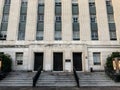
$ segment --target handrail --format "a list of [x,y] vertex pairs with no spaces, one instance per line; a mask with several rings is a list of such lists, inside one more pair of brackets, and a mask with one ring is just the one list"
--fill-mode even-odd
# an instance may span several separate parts
[[78,87],[80,87],[79,82],[79,78],[76,71],[75,67],[73,67],[74,76]]
[[38,79],[41,73],[42,69],[42,67],[40,66],[37,71],[34,77],[33,78],[33,87],[35,87]]

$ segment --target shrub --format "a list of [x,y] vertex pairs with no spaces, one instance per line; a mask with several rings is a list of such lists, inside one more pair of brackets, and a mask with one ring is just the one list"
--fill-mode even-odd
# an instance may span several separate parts
[[107,58],[105,70],[106,74],[111,78],[115,80],[113,81],[120,82],[120,74],[116,74],[114,69],[113,68],[113,63],[112,59],[116,57],[120,57],[120,52],[114,52],[109,56]]
[[2,59],[2,64],[1,71],[5,72],[9,72],[13,69],[11,69],[12,65],[12,60],[10,56],[11,55],[4,54],[0,54],[0,58]]
[[112,59],[116,57],[120,57],[120,52],[114,52],[109,56],[107,57],[106,66],[108,69],[113,70],[113,64]]

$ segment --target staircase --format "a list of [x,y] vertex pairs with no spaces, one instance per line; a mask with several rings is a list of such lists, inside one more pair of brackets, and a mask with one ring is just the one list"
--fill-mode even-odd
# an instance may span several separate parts
[[7,77],[2,80],[0,80],[0,86],[32,86],[32,77],[33,77],[35,73],[31,72],[10,72]]
[[42,72],[40,76],[38,82],[37,80],[37,85],[35,86],[56,86],[67,87],[69,87],[67,86],[72,87],[77,85],[74,77],[73,73],[59,72]]
[[80,73],[78,73],[79,79],[80,77],[79,83],[80,81],[80,86],[120,86],[120,83],[116,83],[112,80],[103,72],[95,72],[91,73],[87,72],[88,73],[82,72]]

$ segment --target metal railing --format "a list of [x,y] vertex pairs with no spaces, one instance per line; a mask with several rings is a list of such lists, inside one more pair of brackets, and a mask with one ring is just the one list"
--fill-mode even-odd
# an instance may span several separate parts
[[33,87],[35,87],[38,79],[41,73],[42,69],[41,65],[38,69],[38,70],[33,78]]
[[76,71],[75,67],[73,67],[73,71],[76,82],[78,87],[80,87],[79,82],[79,78]]

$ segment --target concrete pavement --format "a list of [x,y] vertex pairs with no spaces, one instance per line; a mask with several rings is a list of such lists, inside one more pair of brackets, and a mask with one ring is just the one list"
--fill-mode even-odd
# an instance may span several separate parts
[[120,90],[120,87],[79,87],[81,88],[73,87],[34,87],[36,88],[30,87],[0,87],[0,90]]

